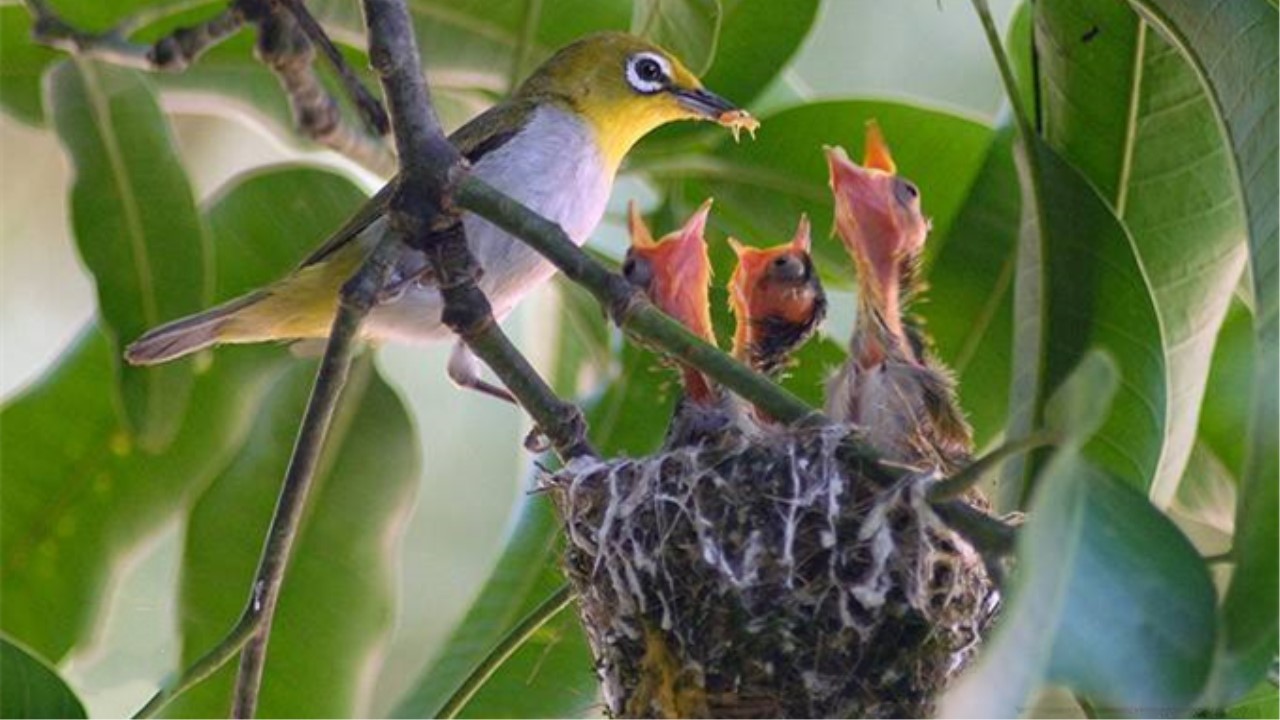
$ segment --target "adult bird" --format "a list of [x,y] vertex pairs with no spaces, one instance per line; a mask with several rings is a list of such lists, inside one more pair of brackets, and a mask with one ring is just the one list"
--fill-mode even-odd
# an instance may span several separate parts
[[[716,344],[710,312],[709,289],[712,274],[704,233],[712,202],[709,198],[678,230],[655,240],[633,203],[629,207],[630,245],[622,267],[623,275],[629,282],[642,290],[656,306],[705,341]],[[682,392],[664,442],[665,449],[694,445],[713,440],[730,429],[734,418],[724,390],[693,367],[677,362],[682,378]]]
[[922,213],[920,193],[913,183],[897,175],[894,161],[876,123],[867,126],[865,157],[862,166],[853,163],[842,148],[826,148],[830,182],[835,202],[835,229],[854,262],[857,275],[858,313],[847,360],[827,387],[827,412],[832,419],[859,425],[867,441],[888,459],[912,465],[933,466],[950,473],[966,463],[972,452],[971,431],[958,406],[953,376],[930,352],[926,336],[904,311],[911,298],[923,289],[919,276],[920,259],[930,224]]
[[[613,32],[589,35],[559,50],[528,77],[512,96],[467,123],[450,137],[476,176],[559,225],[581,246],[601,220],[620,162],[637,141],[655,128],[679,120],[713,120],[734,130],[756,126],[751,117],[708,89],[670,53],[636,36]],[[387,206],[396,186],[394,180],[368,201],[343,227],[283,280],[207,311],[151,329],[125,350],[128,362],[143,366],[168,361],[216,344],[325,337],[329,331],[341,286],[388,230]],[[442,298],[423,252],[406,251],[361,329],[364,337],[377,340],[428,341],[452,337],[442,321]],[[479,216],[466,212],[462,219],[470,248],[483,270],[478,282],[500,320],[530,291],[554,274],[554,267],[526,245]],[[482,381],[475,358],[458,342],[447,369],[454,382],[510,399],[507,393]]]

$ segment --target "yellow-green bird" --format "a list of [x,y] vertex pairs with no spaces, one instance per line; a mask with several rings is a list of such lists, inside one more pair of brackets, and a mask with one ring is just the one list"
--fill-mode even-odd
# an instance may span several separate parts
[[[450,138],[481,179],[559,225],[579,246],[587,240],[602,218],[619,164],[637,141],[656,128],[677,120],[711,120],[735,130],[757,126],[751,116],[709,90],[671,54],[639,37],[613,32],[587,36],[557,51],[507,99],[467,123]],[[364,205],[352,219],[287,277],[269,286],[199,314],[152,329],[125,350],[128,362],[141,365],[162,363],[216,344],[327,337],[341,286],[387,231],[386,208],[394,187],[394,180]],[[407,251],[361,329],[365,338],[423,342],[452,336],[441,320],[442,300],[423,253]],[[555,268],[520,241],[473,213],[462,216],[468,242],[483,271],[478,283],[489,299],[497,319],[506,316],[528,292],[547,280]],[[507,396],[480,380],[476,360],[458,343],[449,364],[449,376],[458,384]]]

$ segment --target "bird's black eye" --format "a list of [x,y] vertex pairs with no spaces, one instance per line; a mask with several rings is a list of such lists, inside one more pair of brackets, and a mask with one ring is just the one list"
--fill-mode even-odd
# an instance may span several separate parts
[[663,77],[661,68],[656,61],[649,58],[642,58],[637,64],[637,74],[643,80],[653,82],[660,81]]
[[646,259],[629,252],[622,266],[622,272],[624,276],[632,285],[647,290],[652,280],[653,275],[651,263]]
[[909,207],[919,196],[919,192],[916,186],[912,183],[900,178],[896,178],[894,184],[894,190],[895,196],[898,202],[905,207]]
[[658,92],[666,88],[670,81],[670,66],[668,61],[660,55],[650,52],[641,52],[630,57],[627,62],[626,71],[627,81],[634,90],[643,94],[650,94]]
[[784,254],[774,258],[771,264],[770,275],[775,279],[787,282],[795,282],[805,280],[807,275],[807,268],[801,258],[790,254]]

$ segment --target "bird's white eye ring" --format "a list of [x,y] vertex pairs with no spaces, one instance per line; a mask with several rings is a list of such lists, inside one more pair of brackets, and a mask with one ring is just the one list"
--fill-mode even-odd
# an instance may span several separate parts
[[669,61],[664,57],[656,53],[644,51],[634,54],[627,59],[626,66],[626,78],[629,85],[638,92],[644,94],[652,94],[666,89],[669,85],[671,78],[671,67]]

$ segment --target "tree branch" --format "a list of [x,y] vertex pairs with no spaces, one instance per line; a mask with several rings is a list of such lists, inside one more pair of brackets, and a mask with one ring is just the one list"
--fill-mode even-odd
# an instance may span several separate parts
[[376,136],[386,135],[390,128],[388,116],[379,99],[372,94],[360,80],[336,46],[308,10],[301,0],[271,0],[275,3],[283,3],[294,17],[313,45],[319,47],[333,71],[337,74],[350,98],[358,110],[368,130]]
[[458,334],[468,347],[497,374],[564,459],[593,452],[585,439],[585,423],[578,408],[558,398],[511,343],[494,320],[487,300],[475,283],[479,268],[469,250],[451,194],[459,178],[465,174],[469,166],[445,136],[431,104],[407,10],[401,0],[365,0],[364,7],[369,28],[371,64],[381,79],[389,106],[401,168],[397,190],[389,205],[390,226],[429,258],[444,300],[444,323]]
[[[140,13],[99,34],[78,30],[61,19],[45,0],[26,0],[33,17],[33,41],[81,56],[152,72],[182,72],[192,65],[203,53],[239,32],[247,23],[255,26],[259,35],[254,49],[259,60],[275,74],[286,94],[299,133],[346,156],[377,173],[388,175],[395,169],[395,160],[379,137],[368,135],[344,121],[337,102],[320,81],[314,67],[315,45],[319,45],[339,75],[358,110],[377,136],[385,132],[386,119],[380,103],[362,84],[299,0],[234,0],[228,9],[211,19],[190,28],[179,28],[150,45],[132,42],[128,37],[141,25],[154,19]],[[316,32],[325,41],[313,44],[311,33]]]
[[245,17],[233,6],[215,17],[192,28],[180,28],[151,45],[132,42],[128,38],[144,21],[141,15],[125,19],[112,28],[99,33],[82,31],[65,22],[45,0],[27,0],[26,4],[33,17],[32,38],[36,42],[80,56],[103,60],[115,64],[144,70],[178,72],[185,69],[204,52],[237,33],[245,24]]
[[717,348],[707,343],[651,304],[646,296],[617,273],[611,272],[572,242],[560,227],[501,193],[472,174],[459,181],[455,196],[458,204],[506,230],[540,253],[570,279],[590,291],[608,312],[616,324],[634,340],[654,346],[702,372],[778,420],[786,423],[826,421],[823,415],[765,376],[752,370]]

